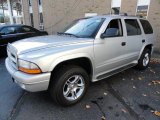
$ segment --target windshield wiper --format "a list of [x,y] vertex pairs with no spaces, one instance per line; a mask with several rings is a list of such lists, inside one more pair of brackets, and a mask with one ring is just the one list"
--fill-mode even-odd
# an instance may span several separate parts
[[79,36],[69,33],[57,32],[58,35],[66,35],[73,36],[78,38]]

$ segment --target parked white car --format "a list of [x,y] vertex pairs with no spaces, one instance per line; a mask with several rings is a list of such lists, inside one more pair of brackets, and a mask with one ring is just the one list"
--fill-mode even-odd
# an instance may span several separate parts
[[136,66],[138,69],[143,70],[148,67],[153,49],[154,42],[155,38],[152,27],[148,21],[144,19],[136,17],[116,15],[109,15],[105,16],[99,16],[88,18],[80,19],[75,21],[61,33],[54,35],[41,37],[37,37],[25,39],[8,45],[8,57],[6,60],[6,67],[8,71],[11,75],[14,81],[24,89],[28,91],[34,92],[39,91],[49,90],[53,100],[61,105],[66,106],[74,104],[81,100],[85,94],[88,87],[90,81],[93,82],[101,80],[119,72],[126,69]]

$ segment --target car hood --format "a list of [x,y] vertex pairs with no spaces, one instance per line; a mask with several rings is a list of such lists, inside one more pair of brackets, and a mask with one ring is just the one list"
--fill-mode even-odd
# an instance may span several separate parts
[[89,43],[89,41],[93,41],[93,39],[87,38],[79,38],[68,36],[61,36],[55,35],[51,35],[49,36],[45,36],[29,38],[22,40],[12,43],[12,46],[16,49],[17,53],[18,54],[22,54],[38,50],[43,49],[45,49],[50,47],[54,48],[52,47],[59,47],[72,45],[83,44],[88,41]]

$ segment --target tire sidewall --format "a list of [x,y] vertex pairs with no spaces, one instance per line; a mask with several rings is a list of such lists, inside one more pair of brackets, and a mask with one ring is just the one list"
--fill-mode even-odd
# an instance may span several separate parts
[[[50,91],[53,92],[55,92],[56,96],[53,96],[57,98],[59,104],[64,105],[62,106],[67,106],[72,105],[76,103],[82,99],[86,92],[89,84],[89,78],[87,74],[82,68],[78,67],[73,67],[70,69],[63,72],[65,73],[61,73],[63,74],[58,78],[57,79],[56,85],[55,86],[54,91]],[[73,75],[78,75],[82,76],[82,77],[84,81],[85,87],[83,92],[81,96],[77,99],[73,101],[70,101],[65,98],[63,94],[63,89],[66,82],[71,76],[75,76]]]
[[[142,54],[140,60],[138,62],[140,69],[145,69],[149,66],[151,58],[151,53],[149,49],[145,49]],[[146,53],[150,54],[149,55],[149,61],[147,65],[145,66],[143,65],[143,61],[145,57]]]

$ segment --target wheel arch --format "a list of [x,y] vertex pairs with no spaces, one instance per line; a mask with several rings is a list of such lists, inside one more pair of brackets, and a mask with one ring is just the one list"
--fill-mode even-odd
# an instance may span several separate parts
[[93,61],[92,63],[93,59],[92,58],[86,55],[73,55],[69,56],[64,56],[59,58],[54,61],[50,68],[51,73],[54,74],[56,70],[63,66],[68,65],[75,65],[80,66],[84,69],[85,69],[88,74],[89,74],[91,80],[92,78],[94,69],[93,65]]
[[151,55],[153,51],[153,44],[148,44],[144,46],[143,47],[140,52],[140,54],[138,60],[140,58],[142,54],[145,49],[149,49],[151,51]]

